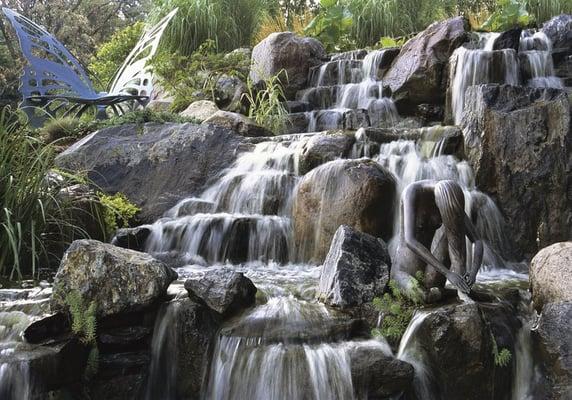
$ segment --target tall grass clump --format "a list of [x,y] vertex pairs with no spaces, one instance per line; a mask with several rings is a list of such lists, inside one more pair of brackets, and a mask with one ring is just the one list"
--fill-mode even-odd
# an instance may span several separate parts
[[267,0],[154,0],[151,14],[153,20],[158,20],[175,8],[180,9],[165,31],[162,41],[162,48],[171,53],[177,53],[182,56],[190,56],[203,43],[209,39],[213,40],[218,51],[229,51],[239,47],[251,45],[254,37],[267,10]]
[[254,87],[253,83],[249,79],[247,84],[248,90],[244,95],[249,104],[249,117],[258,124],[268,129],[275,134],[280,134],[284,133],[287,127],[288,119],[288,113],[283,104],[286,99],[285,95],[283,91],[280,76],[285,76],[286,80],[288,79],[285,71],[281,71],[280,73],[265,80],[262,89]]
[[50,254],[49,231],[58,230],[77,233],[72,223],[73,206],[58,201],[58,193],[64,181],[74,181],[78,178],[68,175],[59,175],[57,179],[50,179],[54,157],[54,146],[44,144],[42,139],[33,136],[25,128],[19,114],[12,113],[9,108],[4,108],[0,113],[0,276],[12,279],[21,279],[25,276],[36,276],[39,263],[46,261]]
[[555,16],[562,14],[572,14],[572,0],[524,0],[526,9],[533,16],[536,23],[540,25]]

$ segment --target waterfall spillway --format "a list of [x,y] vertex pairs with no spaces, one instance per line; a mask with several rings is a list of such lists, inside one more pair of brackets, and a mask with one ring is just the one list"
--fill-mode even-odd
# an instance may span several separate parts
[[300,100],[313,106],[314,110],[307,113],[308,123],[307,132],[314,132],[327,129],[345,128],[350,129],[356,129],[361,126],[392,126],[399,118],[398,114],[392,100],[384,95],[383,83],[381,79],[381,66],[388,55],[385,50],[375,50],[370,52],[361,60],[350,57],[327,62],[309,76],[312,87],[301,93]]

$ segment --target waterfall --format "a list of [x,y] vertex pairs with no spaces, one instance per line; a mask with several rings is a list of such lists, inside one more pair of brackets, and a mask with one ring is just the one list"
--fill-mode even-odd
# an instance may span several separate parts
[[375,50],[368,53],[363,60],[347,59],[340,59],[326,63],[320,67],[319,72],[311,74],[310,79],[314,86],[303,93],[300,100],[311,104],[318,109],[307,113],[308,123],[307,132],[313,132],[321,130],[342,128],[356,129],[362,126],[391,126],[400,119],[392,99],[384,96],[383,83],[381,79],[380,67],[384,61],[386,50]]
[[530,32],[524,31],[521,38],[519,49],[519,56],[523,65],[522,68],[525,72],[526,77],[528,81],[527,84],[533,87],[546,87],[563,88],[563,84],[559,77],[554,76],[554,68],[552,58],[552,44],[549,38],[542,32],[538,32],[531,34]]

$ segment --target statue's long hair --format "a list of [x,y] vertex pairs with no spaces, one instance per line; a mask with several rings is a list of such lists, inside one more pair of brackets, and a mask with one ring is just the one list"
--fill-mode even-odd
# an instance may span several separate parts
[[465,239],[464,218],[465,212],[464,208],[465,204],[464,194],[459,184],[453,181],[447,180],[436,183],[434,191],[436,204],[440,212],[442,221],[448,241],[449,253],[451,264],[451,269],[455,272],[462,274],[465,272],[465,264],[466,256]]

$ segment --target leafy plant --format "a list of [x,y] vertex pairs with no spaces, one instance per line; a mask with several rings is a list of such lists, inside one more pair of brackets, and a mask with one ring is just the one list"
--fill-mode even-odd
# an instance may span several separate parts
[[164,53],[157,56],[152,60],[151,64],[159,79],[160,85],[175,97],[172,107],[173,112],[181,112],[191,103],[198,100],[216,100],[214,90],[217,80],[223,75],[238,78],[242,81],[246,81],[250,67],[250,59],[240,52],[224,54],[216,52],[216,46],[213,40],[207,40],[189,57],[178,55],[168,55]]
[[287,80],[287,74],[283,71],[278,74],[269,78],[264,81],[264,88],[259,90],[256,89],[250,80],[248,82],[248,92],[243,95],[250,104],[249,111],[249,117],[258,124],[268,129],[274,133],[279,134],[284,132],[288,121],[287,117],[288,113],[283,104],[285,98],[280,77],[282,74]]
[[304,30],[305,35],[314,37],[321,41],[328,51],[336,51],[348,49],[353,46],[348,36],[353,25],[353,17],[349,8],[345,5],[343,1],[337,0],[321,0],[319,13],[308,25]]
[[512,358],[512,354],[509,349],[504,348],[499,351],[498,346],[493,334],[491,333],[492,342],[493,344],[493,348],[492,353],[494,357],[494,362],[496,366],[504,367],[508,366]]
[[96,85],[100,90],[104,90],[111,81],[116,73],[138,41],[144,29],[144,22],[136,22],[136,23],[121,30],[113,34],[108,41],[100,45],[95,54],[91,59],[88,69],[94,74]]
[[98,372],[99,358],[99,351],[97,345],[97,320],[96,315],[97,309],[97,305],[95,301],[90,302],[88,306],[79,291],[73,290],[66,296],[65,301],[69,308],[71,319],[71,323],[72,331],[84,345],[90,347],[85,373],[84,375],[86,379],[91,379]]
[[529,25],[533,22],[533,18],[526,9],[525,3],[520,0],[498,0],[497,8],[479,29],[486,31],[502,31],[517,27],[525,27]]
[[379,41],[376,46],[376,47],[383,48],[398,47],[402,46],[405,42],[405,38],[395,38],[384,36]]
[[119,227],[125,228],[129,226],[129,222],[140,210],[140,208],[130,202],[126,196],[122,193],[117,193],[111,196],[103,193],[99,193],[99,200],[104,208],[103,217],[105,225],[107,229],[107,233],[111,236],[116,232]]
[[421,277],[418,276],[413,282],[414,287],[412,288],[411,292],[406,295],[402,292],[395,281],[391,280],[389,284],[390,293],[386,293],[380,298],[374,298],[373,303],[374,307],[383,315],[382,320],[381,327],[372,331],[373,336],[382,336],[397,341],[402,337],[413,316],[415,309],[419,307],[423,302],[420,292],[421,284]]

